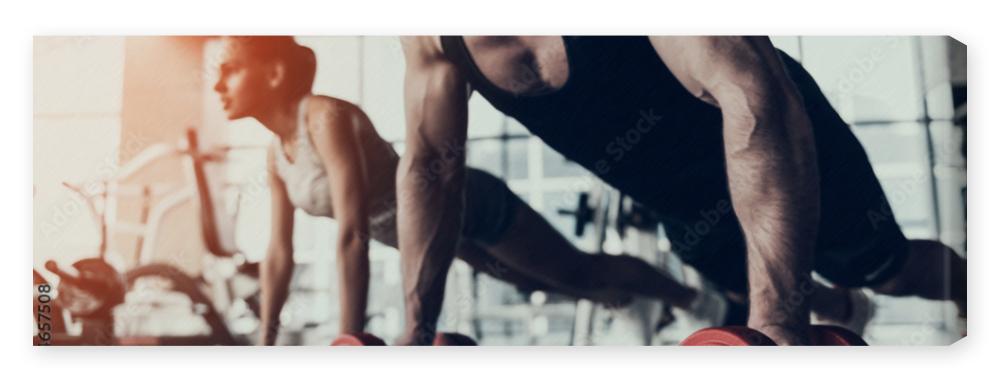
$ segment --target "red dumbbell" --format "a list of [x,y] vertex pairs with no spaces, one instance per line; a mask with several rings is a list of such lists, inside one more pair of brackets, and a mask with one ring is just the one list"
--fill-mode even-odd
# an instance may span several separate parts
[[776,345],[769,337],[758,331],[747,327],[739,326],[727,326],[708,328],[699,330],[689,336],[679,344],[683,346],[772,346]]
[[[681,342],[681,346],[772,346],[776,344],[763,333],[747,327],[734,326],[702,329],[694,333]],[[815,325],[810,328],[810,338],[813,346],[867,346],[866,342],[858,335],[844,328],[825,325]]]
[[477,344],[473,339],[467,336],[458,333],[442,332],[436,335],[432,345],[437,346],[476,346]]
[[342,334],[332,341],[331,346],[386,346],[386,343],[378,337],[368,333],[361,333],[357,334]]

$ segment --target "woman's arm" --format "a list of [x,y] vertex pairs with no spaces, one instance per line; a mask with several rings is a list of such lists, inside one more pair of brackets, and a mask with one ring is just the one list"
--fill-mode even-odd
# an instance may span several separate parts
[[292,240],[294,208],[288,198],[283,181],[275,174],[273,150],[268,150],[267,166],[268,170],[268,179],[271,195],[272,212],[271,237],[266,257],[261,267],[260,281],[261,285],[261,326],[259,343],[263,345],[273,345],[280,325],[279,316],[288,294],[293,267],[293,257]]
[[308,131],[326,170],[331,192],[332,202],[339,228],[337,239],[338,269],[340,279],[341,333],[360,333],[364,330],[369,280],[369,269],[368,246],[369,235],[368,226],[366,166],[358,138],[359,130],[369,126],[362,110],[346,102],[324,97],[314,97],[308,103]]

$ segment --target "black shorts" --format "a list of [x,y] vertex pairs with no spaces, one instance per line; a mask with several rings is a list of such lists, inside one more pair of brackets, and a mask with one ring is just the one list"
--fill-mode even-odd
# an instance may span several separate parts
[[[862,147],[852,135],[831,136],[823,134],[824,143],[817,141],[820,172],[821,204],[820,223],[814,260],[815,271],[838,286],[853,287],[874,286],[896,275],[901,269],[909,253],[907,241],[897,223],[881,186]],[[730,198],[726,197],[714,204],[703,206],[695,217],[682,220],[661,215],[660,219],[675,251],[680,258],[714,283],[726,289],[737,292],[745,292],[747,288],[746,246],[743,234],[732,207]]]
[[487,244],[493,244],[500,240],[508,230],[513,221],[520,200],[509,188],[504,181],[485,171],[469,167],[466,174],[465,201],[465,208],[462,237],[472,239]]
[[[466,176],[465,197],[465,207],[463,219],[462,238],[474,240],[486,244],[494,244],[504,237],[513,222],[519,203],[523,203],[507,186],[504,181],[484,171],[468,167]],[[398,248],[397,221],[398,209],[393,198],[393,208],[387,213],[373,219],[370,228],[373,239],[391,247]]]

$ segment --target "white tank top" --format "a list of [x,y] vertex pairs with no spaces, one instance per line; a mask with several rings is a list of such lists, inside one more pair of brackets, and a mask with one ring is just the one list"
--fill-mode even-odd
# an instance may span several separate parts
[[[284,183],[291,204],[313,216],[334,218],[330,187],[323,162],[315,150],[307,130],[306,111],[308,96],[299,103],[295,157],[289,162],[282,147],[280,138],[275,138],[272,143],[272,150],[274,150],[276,173]],[[369,234],[376,240],[392,247],[397,247],[396,220],[396,203],[394,197],[388,201],[376,203],[369,208]],[[367,188],[368,185],[358,185]]]

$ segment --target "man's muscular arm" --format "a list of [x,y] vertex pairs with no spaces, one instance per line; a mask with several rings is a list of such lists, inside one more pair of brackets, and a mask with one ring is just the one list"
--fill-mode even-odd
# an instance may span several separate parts
[[406,320],[403,337],[400,342],[407,344],[429,344],[432,340],[444,296],[444,289],[448,268],[455,255],[462,222],[465,157],[464,151],[467,135],[467,86],[455,66],[446,60],[433,37],[404,37],[402,41],[406,62],[405,88],[406,148],[397,170],[398,228],[403,271],[404,296],[406,307]]
[[809,318],[809,304],[803,292],[811,287],[811,271],[819,213],[819,190],[815,147],[811,123],[798,90],[787,75],[774,47],[766,37],[650,37],[652,44],[668,68],[692,94],[721,109],[727,173],[735,212],[746,237],[750,296],[749,326],[764,332],[781,344],[805,344]]

